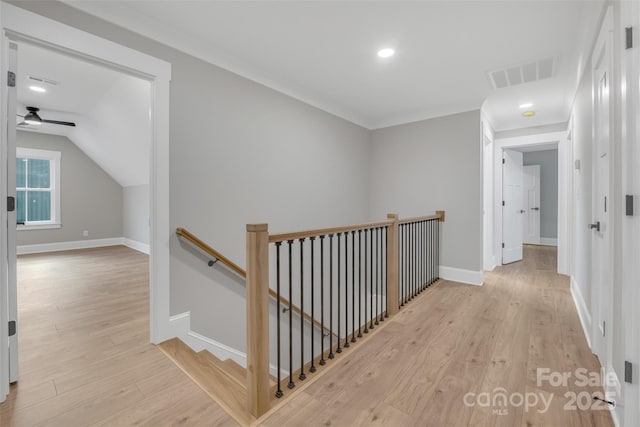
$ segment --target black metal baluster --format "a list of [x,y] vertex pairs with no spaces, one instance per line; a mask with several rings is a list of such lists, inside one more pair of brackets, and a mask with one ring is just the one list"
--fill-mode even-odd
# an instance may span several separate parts
[[280,261],[280,249],[282,242],[276,242],[276,270],[277,268],[276,277],[276,288],[277,298],[276,302],[277,308],[276,312],[277,316],[277,390],[275,395],[278,399],[284,395],[281,389],[281,328],[280,319],[281,315],[280,308],[280,286],[281,282]]
[[292,322],[292,281],[292,248],[293,240],[287,240],[288,245],[289,267],[289,293],[288,297],[289,301],[289,305],[288,309],[289,315],[289,356],[290,374],[289,379],[288,388],[291,389],[295,387],[295,383],[293,381],[293,369],[292,365],[293,361]]
[[384,239],[384,252],[383,250],[384,257],[384,261],[383,265],[385,270],[384,279],[385,309],[385,316],[383,317],[389,318],[389,310],[388,287],[388,270],[387,272],[388,261],[387,257],[388,251],[388,227],[383,227]]
[[[306,379],[306,376],[304,370],[304,307],[304,254],[304,244],[305,238],[299,239],[300,247],[300,307],[301,311],[300,318],[300,329],[301,327],[300,335],[301,343],[300,341],[301,363],[301,372],[298,378],[302,381]],[[313,322],[312,324],[312,330],[313,328]]]
[[405,265],[404,267],[405,259],[405,238],[404,234],[406,229],[402,223],[399,227],[400,245],[399,265],[400,275],[400,287],[401,291],[400,306],[404,306],[405,302],[404,300],[405,296]]
[[359,271],[358,278],[359,284],[358,289],[359,291],[358,296],[359,318],[358,338],[362,338],[362,230],[358,230],[358,265]]
[[376,300],[375,298],[376,313],[375,324],[378,325],[379,323],[379,311],[380,289],[380,281],[381,277],[380,270],[380,251],[379,246],[381,241],[380,237],[379,228],[376,228],[376,288]]
[[440,229],[439,220],[437,220],[436,223],[436,274],[436,281],[439,277],[439,248],[440,238],[439,240]]
[[375,228],[371,228],[371,243],[370,241],[371,249],[370,254],[371,256],[371,283],[370,285],[371,289],[370,298],[370,302],[371,316],[369,329],[374,329],[374,324],[373,320],[376,315],[374,313],[374,291],[375,281],[377,277],[377,268],[374,268],[375,260],[376,260],[375,251],[376,246],[375,243]]
[[325,236],[321,234],[320,239],[320,272],[321,294],[321,302],[320,306],[321,312],[321,323],[320,321],[322,327],[321,332],[321,357],[319,363],[323,367],[326,363],[324,356],[324,340],[325,336],[324,317],[324,259],[324,240]]
[[352,230],[351,235],[352,239],[351,240],[352,257],[351,255],[352,265],[351,269],[352,275],[352,306],[352,335],[351,342],[356,342],[355,331],[355,230]]
[[333,344],[333,276],[333,239],[334,235],[330,233],[329,238],[329,274],[329,309],[329,318],[330,316],[329,325],[329,352],[328,359],[334,359],[333,347],[332,342]]
[[415,222],[411,224],[411,237],[412,259],[412,266],[411,270],[412,276],[412,280],[411,299],[415,298],[416,278],[416,250],[415,227]]
[[367,294],[368,272],[368,259],[367,255],[368,235],[369,230],[365,228],[364,233],[364,246],[365,250],[364,255],[364,273],[365,271],[364,286],[365,295],[364,302],[365,317],[364,328],[364,333],[368,333],[369,331],[368,327],[369,319],[367,311],[368,307],[367,300]]
[[[341,354],[342,350],[340,341],[341,337],[341,331],[340,322],[341,318],[340,314],[341,310],[340,303],[340,293],[341,261],[341,233],[337,233],[337,241],[338,245],[337,258],[338,263],[337,274],[337,324],[338,328],[337,341],[337,347],[336,352]],[[345,250],[346,253],[346,247]]]
[[345,240],[345,248],[344,257],[345,265],[344,284],[345,282],[344,295],[345,299],[344,304],[345,330],[345,335],[344,348],[350,347],[349,340],[349,335],[348,322],[349,318],[348,313],[348,255],[348,242],[349,232],[344,233]]
[[379,236],[379,279],[378,302],[379,305],[378,308],[379,321],[384,321],[382,303],[382,298],[381,291],[382,293],[383,273],[383,241],[382,237],[383,229],[381,226],[378,230]]
[[419,263],[420,261],[419,288],[419,292],[422,292],[424,289],[424,267],[425,263],[424,250],[424,221],[420,221],[419,226],[419,236],[420,254]]
[[[316,369],[314,361],[314,332],[315,326],[314,305],[315,307],[314,298],[314,265],[315,261],[314,254],[314,245],[315,237],[310,237],[311,255],[311,283],[310,281],[311,289],[311,326],[310,324],[311,332],[311,364],[309,369],[311,373],[316,372]],[[322,333],[323,331],[321,326],[320,334],[322,340]]]

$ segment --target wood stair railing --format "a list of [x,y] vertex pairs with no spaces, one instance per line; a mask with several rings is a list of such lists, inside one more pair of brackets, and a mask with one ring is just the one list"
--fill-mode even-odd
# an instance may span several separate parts
[[[175,233],[179,236],[187,240],[204,252],[224,264],[244,279],[246,279],[246,271],[223,255],[221,253],[204,242],[195,235],[184,228],[177,228]],[[296,304],[291,304],[292,311],[302,316],[311,323],[322,330],[324,334],[328,334],[329,330],[325,327],[317,320],[312,318],[308,313],[304,312]],[[287,307],[289,306],[289,302],[286,298],[281,296],[280,299],[281,304]],[[273,299],[277,299],[277,293],[273,290],[269,288],[269,294]]]

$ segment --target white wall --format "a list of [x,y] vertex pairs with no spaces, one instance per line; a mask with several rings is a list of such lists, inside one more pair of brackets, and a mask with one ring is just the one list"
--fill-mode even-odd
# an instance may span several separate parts
[[123,237],[133,242],[143,245],[148,247],[150,241],[149,216],[150,190],[148,184],[142,185],[123,187],[122,197],[123,219]]
[[480,110],[468,112],[373,131],[373,140],[371,164],[371,218],[383,218],[389,212],[398,213],[401,218],[422,215],[440,210],[446,210],[446,220],[442,225],[442,235],[440,264],[445,267],[463,270],[473,274],[481,280],[483,267],[482,220],[482,174],[481,170],[482,154]]

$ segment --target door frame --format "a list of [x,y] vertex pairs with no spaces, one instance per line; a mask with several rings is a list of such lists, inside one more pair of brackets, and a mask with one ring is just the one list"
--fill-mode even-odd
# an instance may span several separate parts
[[[159,343],[171,338],[170,311],[170,253],[169,248],[171,236],[169,217],[169,97],[171,74],[171,64],[162,60],[6,3],[0,3],[1,28],[0,59],[1,92],[0,109],[1,122],[0,139],[0,161],[7,162],[7,121],[15,116],[15,112],[3,111],[7,101],[6,75],[7,69],[5,46],[9,37],[34,43],[88,60],[101,63],[148,80],[151,84],[150,115],[151,148],[150,155],[150,342]],[[5,255],[7,242],[3,235],[2,240],[0,271],[0,359],[0,402],[4,401],[8,391],[7,352],[2,350],[7,338],[6,314],[3,308],[7,306],[6,294],[9,285],[6,278],[7,264]],[[0,197],[6,197],[7,179],[0,174]],[[2,220],[6,219],[6,209],[2,209]]]
[[570,275],[569,255],[571,251],[572,243],[569,238],[569,225],[572,221],[569,217],[573,208],[573,202],[571,196],[573,189],[572,166],[571,162],[572,152],[568,131],[561,131],[506,138],[496,138],[494,142],[494,198],[493,202],[494,210],[494,239],[496,251],[495,259],[497,264],[502,266],[502,250],[501,243],[503,239],[503,222],[501,204],[503,199],[502,164],[502,153],[504,149],[556,144],[558,149],[558,242],[557,273],[565,275]]

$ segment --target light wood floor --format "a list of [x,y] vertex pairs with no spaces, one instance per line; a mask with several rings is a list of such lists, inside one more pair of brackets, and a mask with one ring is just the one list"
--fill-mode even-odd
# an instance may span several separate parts
[[[579,366],[596,372],[599,365],[587,347],[565,278],[554,274],[556,259],[554,248],[526,247],[525,261],[496,269],[487,275],[483,288],[442,281],[426,292],[364,343],[329,370],[258,422],[266,426],[466,426],[520,425],[571,426],[612,426],[607,411],[564,411],[566,392],[596,391],[569,383],[566,387],[536,386],[536,367],[571,373]],[[153,345],[148,344],[148,257],[123,247],[19,257],[21,376],[8,401],[0,405],[0,426],[82,426],[99,425],[198,426],[237,425],[228,415]],[[491,392],[501,386],[508,393],[542,393],[547,399],[553,394],[551,409],[541,414],[536,408],[508,407],[504,416],[493,412],[491,407],[464,406],[464,394]]]
[[8,400],[0,406],[0,426],[128,426],[135,425],[158,426],[182,425],[201,426],[237,426],[235,422],[156,347],[149,344],[148,289],[148,256],[122,246],[98,249],[23,256],[18,258],[20,375],[19,383],[13,386]]
[[[599,365],[587,346],[569,290],[568,278],[555,274],[556,258],[555,247],[525,247],[525,261],[498,268],[485,276],[484,287],[475,287],[442,281],[415,301],[349,357],[345,357],[330,371],[259,421],[264,426],[531,426],[613,426],[608,411],[563,410],[567,400],[565,393],[594,392],[598,389],[575,386],[573,374],[578,366],[597,373]],[[549,399],[553,393],[549,410],[541,414],[542,403],[525,411],[518,403],[504,407],[466,406],[463,399],[466,393],[491,393],[500,386],[509,398],[515,393],[535,393]],[[536,368],[548,368],[552,371],[573,373],[566,386],[552,387],[546,382],[537,387]],[[492,409],[507,409],[502,416]]]

